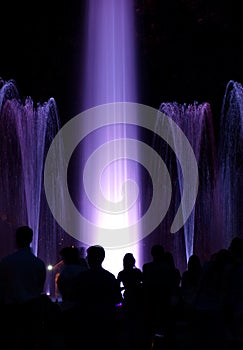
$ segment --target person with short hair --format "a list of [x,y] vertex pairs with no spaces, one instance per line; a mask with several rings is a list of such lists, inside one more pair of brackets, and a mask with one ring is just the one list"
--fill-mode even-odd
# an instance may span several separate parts
[[6,347],[12,350],[23,347],[26,349],[35,349],[36,344],[36,340],[40,338],[40,332],[42,324],[42,310],[45,280],[46,280],[46,267],[44,262],[32,252],[31,244],[33,239],[33,230],[28,226],[21,226],[16,229],[16,251],[2,258],[0,262],[0,302],[2,307],[2,311],[1,315],[3,320],[4,328],[3,334],[7,343]]
[[3,258],[0,263],[0,301],[4,304],[18,304],[26,302],[32,299],[40,297],[43,292],[46,278],[46,267],[44,262],[39,257],[35,256],[30,245],[31,245],[33,237],[33,230],[28,226],[21,226],[16,229],[16,242],[17,250]]
[[122,302],[122,298],[119,283],[115,276],[110,272],[103,268],[102,264],[105,258],[105,249],[99,245],[93,245],[87,248],[87,260],[89,269],[80,273],[78,285],[78,301],[82,324],[80,328],[83,330],[82,345],[85,348],[92,350],[104,347],[107,350],[114,350],[117,345],[117,330],[118,322],[116,305]]

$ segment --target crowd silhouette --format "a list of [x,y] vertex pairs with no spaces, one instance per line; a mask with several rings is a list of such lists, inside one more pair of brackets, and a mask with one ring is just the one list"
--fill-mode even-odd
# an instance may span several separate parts
[[2,320],[1,339],[6,348],[10,350],[20,348],[39,350],[66,350],[74,348],[88,350],[102,349],[111,350],[206,350],[211,349],[236,350],[243,349],[243,239],[239,237],[233,238],[229,247],[221,249],[213,254],[209,260],[202,263],[195,253],[189,258],[186,270],[181,273],[175,265],[172,253],[164,250],[162,244],[156,244],[151,247],[151,261],[144,262],[141,269],[136,266],[136,257],[129,251],[123,256],[123,268],[116,276],[102,266],[106,253],[104,247],[98,245],[88,246],[86,258],[80,257],[79,247],[68,246],[61,249],[62,268],[57,277],[56,283],[61,297],[60,301],[52,300],[44,291],[46,276],[46,263],[33,254],[31,247],[33,232],[29,226],[22,226],[16,229],[16,251],[0,260],[0,304]]

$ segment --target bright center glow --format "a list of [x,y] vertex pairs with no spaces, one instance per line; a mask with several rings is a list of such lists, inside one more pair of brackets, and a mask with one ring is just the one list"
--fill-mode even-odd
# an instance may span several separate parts
[[[115,0],[90,0],[87,5],[86,42],[86,60],[84,67],[81,92],[82,108],[86,110],[92,107],[112,102],[135,102],[137,97],[136,78],[135,53],[134,6],[132,2],[128,0],[119,1]],[[124,157],[104,168],[97,182],[97,170],[109,152],[120,154],[120,149],[114,148],[102,156],[88,172],[88,176],[93,179],[93,183],[99,184],[99,188],[94,188],[91,192],[95,196],[103,196],[114,210],[114,202],[118,207],[121,202],[121,210],[115,215],[110,215],[108,205],[105,211],[94,205],[95,200],[89,198],[93,206],[92,212],[88,215],[97,225],[96,240],[93,244],[99,244],[99,227],[106,227],[110,230],[128,226],[138,219],[138,202],[130,204],[129,198],[137,194],[136,186],[130,186],[132,164],[126,159],[126,144],[123,144],[123,150]],[[139,260],[138,249],[135,245],[129,249],[123,248],[106,249],[106,255],[104,266],[116,275],[122,267],[123,257],[128,250],[133,252],[136,260]],[[104,142],[126,137],[125,126],[122,130],[114,128],[105,132]],[[90,150],[88,145],[83,151],[86,159],[90,157]],[[133,170],[134,176],[131,181],[138,181],[138,174],[136,166]],[[84,197],[80,192],[83,207],[87,207]]]
[[136,260],[136,267],[141,268],[143,267],[139,264],[138,258],[139,256],[138,247],[137,245],[133,245],[133,246],[122,248],[111,250],[107,250],[106,248],[106,254],[105,259],[102,265],[103,267],[111,272],[117,277],[119,270],[120,272],[123,268],[123,258],[125,254],[129,252],[133,254]]

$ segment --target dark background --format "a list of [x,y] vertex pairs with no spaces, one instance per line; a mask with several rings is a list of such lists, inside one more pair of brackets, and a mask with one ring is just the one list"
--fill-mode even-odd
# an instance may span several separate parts
[[[240,8],[240,1],[200,0],[132,0],[136,22],[136,36],[138,71],[140,91],[139,102],[158,108],[161,103],[176,101],[180,103],[209,102],[212,109],[214,121],[217,129],[221,106],[226,86],[229,80],[233,80],[243,83],[243,17]],[[81,71],[80,66],[85,53],[84,47],[85,29],[84,25],[86,1],[67,1],[61,2],[44,0],[36,3],[26,3],[19,1],[6,2],[1,4],[0,77],[6,81],[10,79],[15,80],[20,95],[23,100],[29,95],[36,103],[45,102],[52,96],[56,101],[61,122],[64,123],[80,112],[73,98],[75,93],[77,76]],[[83,79],[80,75],[77,84]]]
[[[162,102],[174,102],[192,104],[196,101],[200,103],[207,102],[211,105],[216,137],[219,130],[220,114],[226,87],[229,81],[233,80],[243,84],[243,13],[240,8],[240,1],[210,0],[130,0],[133,6],[136,23],[136,33],[137,71],[139,90],[139,102],[158,109]],[[80,103],[74,98],[82,80],[82,69],[85,52],[86,31],[85,26],[87,0],[60,1],[52,0],[33,3],[18,2],[14,0],[1,3],[0,10],[0,26],[1,30],[0,51],[0,76],[4,81],[15,80],[21,100],[31,97],[36,104],[45,102],[52,98],[56,101],[59,116],[63,124],[79,113]],[[144,259],[150,258],[147,246],[152,244],[149,237],[144,243]],[[70,237],[64,234],[56,250],[63,244],[69,244]]]

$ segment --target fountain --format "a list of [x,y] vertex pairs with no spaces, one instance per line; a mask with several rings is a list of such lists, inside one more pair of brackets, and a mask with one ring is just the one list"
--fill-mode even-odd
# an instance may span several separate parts
[[243,184],[243,88],[241,84],[231,80],[227,84],[223,101],[221,114],[219,139],[218,154],[219,163],[218,174],[219,200],[219,214],[222,224],[220,229],[221,229],[225,246],[228,247],[232,239],[236,236],[243,236],[243,202],[242,198]]
[[45,103],[35,105],[33,100],[29,97],[22,101],[18,93],[14,80],[6,81],[2,80],[0,92],[0,167],[1,171],[0,184],[1,241],[5,243],[1,245],[1,256],[11,253],[15,248],[15,238],[14,233],[17,226],[27,224],[33,228],[34,234],[32,245],[33,252],[40,257],[48,264],[55,264],[60,255],[58,255],[63,236],[63,231],[56,223],[50,212],[45,196],[43,184],[43,170],[46,154],[51,143],[60,126],[55,100],[51,98]]
[[[83,80],[80,82],[81,88],[82,96],[77,98],[80,102],[80,109],[84,110],[107,103],[130,101],[135,102],[138,96],[136,69],[135,34],[134,25],[135,21],[134,14],[134,5],[131,1],[102,0],[98,1],[92,0],[87,2],[86,15],[87,13],[87,21],[85,24],[85,34],[86,32],[84,64],[81,68]],[[110,168],[102,178],[104,196],[111,202],[111,209],[119,201],[126,197],[126,193],[121,194],[123,185],[133,171],[136,183],[138,182],[139,174],[139,169],[136,168],[136,164],[126,159],[126,145],[117,147],[117,153],[123,151],[125,155],[124,158],[112,163]],[[81,158],[87,159],[92,152],[91,149],[95,143],[98,148],[99,140],[102,142],[108,142],[114,139],[125,138],[129,134],[136,138],[137,134],[136,128],[129,132],[126,127],[121,125],[114,126],[104,128],[89,136],[89,140],[85,143],[81,150]],[[87,214],[99,226],[112,227],[119,225],[126,223],[128,225],[132,219],[138,215],[138,203],[132,214],[118,215],[111,225],[112,217],[107,216],[93,205]],[[115,250],[105,246],[106,250],[106,258],[103,264],[115,274],[122,268],[122,260],[127,248],[120,248],[114,246]],[[140,265],[139,249],[136,245],[132,245],[128,248],[135,254],[138,265]],[[97,163],[90,176],[94,176],[94,183],[96,183],[95,175],[98,170],[99,164]],[[99,237],[99,227],[95,233],[96,238],[95,241],[103,244]],[[79,189],[80,198],[85,198],[85,193]],[[82,207],[87,208],[87,200],[83,199]],[[80,226],[80,230],[85,229]],[[81,164],[80,160],[76,161]]]
[[[230,80],[226,88],[220,119],[219,136],[215,137],[211,107],[208,103],[180,104],[176,102],[162,102],[158,109],[159,113],[153,131],[141,127],[139,119],[129,126],[122,122],[96,127],[79,143],[71,156],[68,169],[69,181],[68,185],[74,205],[85,217],[97,224],[97,234],[92,243],[100,243],[99,227],[111,229],[120,225],[128,225],[133,218],[137,219],[147,211],[153,194],[153,184],[147,171],[133,160],[126,159],[126,151],[130,146],[125,142],[117,148],[115,140],[140,140],[156,151],[166,164],[171,180],[173,193],[167,215],[151,234],[133,245],[122,248],[108,247],[104,266],[116,274],[122,267],[122,256],[129,250],[134,253],[139,267],[146,261],[151,259],[150,248],[155,243],[160,243],[173,253],[177,267],[183,272],[190,254],[197,253],[204,262],[217,250],[228,246],[233,237],[242,235],[242,203],[240,195],[243,188],[242,181],[242,114],[243,89],[241,84]],[[0,192],[0,231],[2,242],[0,256],[4,255],[14,250],[14,241],[12,233],[18,225],[29,224],[34,231],[33,251],[48,264],[55,264],[59,259],[60,247],[74,241],[75,245],[87,243],[69,236],[54,218],[47,202],[43,178],[45,160],[53,140],[61,128],[56,104],[53,98],[42,104],[36,103],[29,97],[21,101],[15,82],[0,80]],[[133,7],[132,2],[112,0],[91,0],[87,3],[86,30],[87,38],[81,82],[75,100],[79,101],[80,111],[89,111],[94,107],[105,106],[111,103],[136,102],[138,98],[134,29]],[[185,224],[178,232],[170,233],[171,224],[181,201],[185,184],[178,156],[180,145],[174,138],[174,150],[160,136],[164,127],[161,117],[161,112],[177,124],[191,144],[198,165],[199,177],[198,195],[191,215],[187,218],[183,206],[181,216],[185,215]],[[99,183],[105,198],[112,203],[114,209],[123,196],[128,203],[128,188],[122,185],[133,176],[138,188],[142,188],[139,199],[132,214],[126,213],[118,221],[118,217],[111,223],[108,215],[98,213],[93,200],[98,188],[96,183],[88,196],[85,191],[80,174],[90,177],[94,184],[102,155],[97,161],[97,168],[87,168],[86,164],[98,148],[109,142],[113,146],[112,155],[120,154],[117,160],[111,162],[111,168],[105,167]],[[57,176],[49,188],[49,197],[55,197],[55,189],[58,187],[60,202],[53,202],[60,216],[65,216],[65,202],[62,187],[59,187],[61,175]],[[63,145],[60,139],[58,158],[50,158],[53,172],[62,174]],[[158,178],[162,177],[160,163],[153,162],[152,167]],[[159,216],[161,208],[159,204],[156,208]],[[138,157],[140,150],[134,147]],[[76,227],[82,232],[83,226]],[[165,198],[161,198],[161,207]],[[88,123],[92,124],[91,118]]]
[[[197,199],[193,211],[183,227],[177,232],[171,235],[170,227],[183,191],[183,180],[181,176],[181,169],[177,161],[175,152],[158,136],[163,125],[158,114],[154,132],[146,131],[142,141],[147,143],[164,159],[170,174],[173,187],[173,195],[170,207],[165,218],[157,228],[147,237],[139,243],[138,247],[145,260],[150,258],[148,249],[153,243],[160,242],[174,254],[177,266],[183,270],[190,255],[196,252],[204,262],[217,250],[228,246],[233,237],[242,235],[242,201],[240,195],[242,187],[242,110],[243,90],[242,85],[236,82],[230,81],[226,88],[222,109],[218,141],[214,137],[211,109],[209,103],[179,104],[175,102],[161,104],[159,110],[175,121],[187,137],[193,149],[198,163],[199,175],[199,186]],[[12,234],[17,226],[26,223],[33,227],[35,233],[32,250],[48,264],[55,264],[58,260],[61,246],[73,242],[77,243],[74,239],[69,237],[53,218],[48,206],[43,185],[43,167],[48,149],[60,127],[55,100],[51,99],[46,103],[35,106],[31,98],[21,101],[14,81],[1,81],[0,98],[0,130],[1,154],[0,159],[1,175],[0,179],[1,197],[0,201],[1,217],[1,250],[1,257],[14,249],[14,238]],[[147,203],[150,199],[152,185],[146,173],[140,183],[147,186],[144,192],[144,208],[148,207]],[[158,164],[154,163],[159,178]],[[62,162],[53,159],[53,164]],[[62,151],[58,154],[61,158]],[[58,183],[53,183],[53,187]]]
[[[185,179],[183,178],[180,165],[176,155],[183,146],[181,143],[177,144],[174,153],[168,145],[157,138],[153,138],[153,145],[167,164],[173,184],[173,196],[170,208],[165,219],[157,230],[161,232],[161,243],[171,251],[175,257],[175,261],[180,270],[184,270],[190,256],[194,253],[198,254],[203,261],[209,258],[215,247],[211,238],[206,232],[214,232],[215,226],[214,213],[216,209],[214,207],[216,172],[216,142],[215,140],[211,108],[208,103],[180,104],[176,102],[161,104],[159,109],[174,121],[182,130],[191,144],[196,158],[199,171],[199,184],[196,202],[191,214],[181,229],[173,235],[169,234],[171,224],[181,200],[183,193]],[[160,135],[160,129],[164,127],[159,117],[155,129]],[[184,157],[183,159],[187,167],[191,167],[190,161]]]

